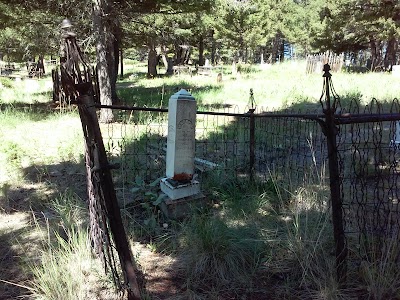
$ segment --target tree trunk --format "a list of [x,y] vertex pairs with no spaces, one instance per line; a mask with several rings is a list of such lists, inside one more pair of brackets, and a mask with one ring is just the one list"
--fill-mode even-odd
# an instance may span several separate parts
[[107,28],[109,28],[110,34],[106,36],[107,52],[107,59],[110,77],[111,85],[111,89],[112,101],[114,104],[119,102],[119,100],[116,89],[116,84],[118,77],[119,55],[120,44],[121,38],[121,30],[120,25],[118,21],[111,21],[116,19],[116,16],[113,16],[112,19],[108,18],[105,23]]
[[242,34],[240,34],[239,41],[238,58],[238,60],[240,63],[245,62],[245,54],[244,39]]
[[39,55],[37,66],[37,70],[35,71],[38,71],[39,75],[40,76],[45,74],[44,59],[43,55]]
[[211,62],[214,66],[215,65],[217,64],[216,51],[216,43],[214,35],[214,30],[212,30],[211,33]]
[[[109,71],[110,69],[107,60],[107,36],[109,33],[104,21],[103,16],[103,11],[105,14],[108,10],[107,5],[103,0],[92,0],[93,8],[93,26],[94,32],[96,36],[96,54],[98,78],[99,90],[100,93],[99,96],[101,104],[106,105],[112,105],[112,95],[111,80]],[[114,121],[113,113],[111,109],[106,109],[102,108],[100,112],[100,116],[99,121],[103,123],[110,123]]]
[[266,47],[260,46],[260,64],[264,64],[265,63],[264,58],[264,51],[265,49],[264,48]]
[[386,70],[390,69],[391,70],[393,65],[396,64],[396,54],[397,48],[396,50],[397,41],[396,39],[392,37],[388,42],[384,60],[384,65]]
[[158,59],[157,57],[157,53],[153,45],[149,47],[148,60],[148,70],[147,77],[149,78],[153,78],[157,76],[157,63]]
[[161,59],[163,64],[165,68],[166,74],[168,71],[168,61],[166,56],[163,52],[163,54],[161,54]]
[[112,100],[113,103],[118,103],[119,101],[118,96],[116,90],[116,84],[118,75],[119,55],[119,42],[116,35],[116,31],[113,30],[114,34],[110,36],[110,39],[107,43],[108,48],[107,55],[107,59],[110,77],[111,90]]
[[203,66],[204,64],[204,40],[203,35],[200,35],[199,40],[199,60],[198,62],[199,66]]
[[123,61],[123,50],[121,47],[120,52],[120,79],[123,79],[124,74]]
[[372,37],[370,39],[371,56],[372,61],[371,70],[374,71],[381,71],[382,67],[382,42]]
[[280,43],[280,55],[279,53],[280,57],[280,62],[283,62],[284,60],[284,45],[285,41],[283,40],[281,40]]
[[185,54],[184,63],[185,65],[189,64],[189,62],[191,55],[190,47],[189,47],[186,52]]
[[278,57],[280,58],[279,54],[281,37],[279,32],[277,32],[275,37],[273,41],[272,50],[272,55],[271,53],[272,59],[271,63],[273,64],[276,63]]

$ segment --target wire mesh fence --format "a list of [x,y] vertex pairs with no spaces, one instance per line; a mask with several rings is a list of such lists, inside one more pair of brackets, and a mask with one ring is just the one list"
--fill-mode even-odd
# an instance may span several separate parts
[[[238,106],[215,111],[197,112],[195,162],[196,170],[200,179],[210,172],[216,173],[219,178],[268,181],[272,180],[283,190],[293,195],[298,189],[311,189],[329,199],[329,182],[327,138],[317,119],[324,119],[324,115],[319,111],[289,111],[269,112],[261,108],[253,112],[249,111],[240,112]],[[388,241],[399,238],[400,226],[400,211],[398,201],[399,193],[398,189],[399,171],[398,160],[400,139],[396,139],[400,134],[399,117],[398,113],[400,105],[396,99],[390,104],[379,104],[376,100],[365,108],[356,103],[351,103],[341,107],[341,115],[335,115],[334,121],[338,129],[337,136],[337,150],[339,170],[339,182],[343,225],[346,243],[349,253],[347,260],[359,261],[379,251],[384,251]],[[165,175],[168,118],[166,109],[155,109],[151,111],[136,110],[118,110],[118,123],[109,124],[104,135],[111,161],[120,163],[121,167],[115,174],[115,182],[119,199],[127,203],[133,195],[129,192],[135,183],[137,177],[150,182]],[[253,118],[255,126],[250,126]]]
[[[295,118],[283,118],[277,113],[262,117],[260,113],[265,110],[260,109],[253,114],[241,113],[238,107],[234,107],[214,112],[198,112],[196,120],[196,136],[195,161],[196,170],[200,178],[210,171],[219,173],[221,177],[241,179],[249,179],[253,173],[257,180],[281,180],[285,189],[291,189],[290,185],[298,186],[306,180],[324,180],[321,170],[325,168],[326,152],[324,148],[324,137],[317,123],[311,120]],[[155,111],[126,111],[118,111],[118,122],[107,126],[103,134],[111,162],[121,164],[119,171],[115,171],[115,181],[120,198],[129,203],[129,186],[135,184],[135,179],[139,177],[149,183],[158,178],[165,176],[168,116],[165,110]],[[250,120],[253,115],[255,123],[254,129],[250,129]],[[251,135],[254,135],[254,141],[251,141]],[[283,183],[285,177],[286,187]]]
[[329,64],[334,72],[339,72],[343,66],[343,62],[344,58],[343,54],[339,55],[334,54],[332,53],[326,52],[326,53],[315,55],[308,55],[306,59],[306,72],[307,74],[314,73],[319,73],[323,71],[323,68],[324,64]]
[[[381,119],[377,118],[373,121],[360,123],[356,122],[341,125],[338,135],[338,151],[340,159],[341,189],[343,201],[344,225],[350,256],[368,260],[381,258],[382,254],[387,250],[387,246],[394,240],[398,241],[400,232],[399,179],[399,158],[400,153],[398,145],[399,124],[397,120],[385,121],[383,117],[389,115],[398,116],[399,108],[399,101],[395,98],[392,103],[380,103],[374,99],[367,107],[361,107],[356,103],[351,103],[346,111],[354,115],[363,114],[371,116],[381,116]],[[400,260],[400,253],[397,253],[396,263]]]

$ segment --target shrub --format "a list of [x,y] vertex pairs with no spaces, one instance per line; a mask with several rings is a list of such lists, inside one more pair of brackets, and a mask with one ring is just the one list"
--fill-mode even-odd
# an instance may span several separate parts
[[0,77],[0,86],[2,86],[6,88],[13,88],[13,81],[11,79],[4,77]]

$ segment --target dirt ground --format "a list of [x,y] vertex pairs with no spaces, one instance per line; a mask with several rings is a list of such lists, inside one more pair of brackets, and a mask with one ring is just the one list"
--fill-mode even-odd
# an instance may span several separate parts
[[0,299],[26,299],[30,292],[26,286],[29,284],[30,277],[23,267],[23,261],[25,254],[29,255],[32,251],[25,253],[30,247],[34,243],[29,235],[29,215],[24,212],[16,212],[8,214],[1,213],[0,216],[0,271]]

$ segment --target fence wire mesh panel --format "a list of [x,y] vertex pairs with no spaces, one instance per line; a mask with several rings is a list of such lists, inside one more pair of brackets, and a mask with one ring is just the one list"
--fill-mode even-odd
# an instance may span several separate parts
[[[400,180],[399,172],[400,142],[399,136],[400,132],[399,121],[374,121],[376,122],[356,123],[341,125],[338,137],[338,149],[341,178],[341,187],[343,202],[344,225],[349,252],[349,259],[354,258],[370,261],[381,260],[386,254],[396,254],[395,261],[399,262],[400,256],[398,249],[392,253],[389,248],[399,240],[400,226],[399,186]],[[399,113],[399,101],[395,100],[390,104],[381,104],[374,100],[367,107],[362,108],[356,103],[352,103],[345,112],[353,114],[381,115],[389,113]]]
[[[325,212],[330,210],[330,189],[327,139],[321,127],[326,126],[326,121],[320,111],[290,111],[268,112],[261,109],[240,111],[236,106],[212,112],[197,112],[196,121],[196,139],[195,160],[196,172],[201,181],[212,175],[222,179],[270,181],[281,190],[280,196],[285,196],[287,200],[304,191],[318,196],[312,198],[319,203],[299,201],[300,209],[318,209]],[[380,104],[375,100],[365,108],[355,102],[344,105],[338,104],[340,114],[334,116],[333,121],[338,126],[337,145],[341,206],[345,236],[349,253],[346,259],[350,268],[354,270],[362,259],[376,259],[398,240],[400,231],[399,185],[400,125],[398,120],[400,105],[395,99],[392,103]],[[167,135],[168,131],[168,115],[165,109],[148,111],[134,110],[119,110],[114,112],[119,122],[103,126],[106,147],[111,161],[121,165],[120,169],[113,174],[119,200],[125,202],[133,199],[132,190],[139,178],[148,183],[165,176]],[[399,262],[399,250],[394,259]]]
[[103,126],[104,138],[110,161],[119,164],[120,168],[113,172],[115,185],[119,201],[123,204],[132,199],[132,189],[137,182],[142,181],[149,183],[165,175],[165,161],[168,119],[166,112],[140,111],[134,111],[114,110],[114,114],[116,114],[117,122]]
[[301,118],[283,117],[278,115],[283,114],[299,113],[294,111],[285,111],[283,112],[269,114],[268,117],[257,117],[255,126],[256,130],[256,140],[255,163],[256,174],[265,180],[272,179],[285,190],[291,193],[306,185],[316,184],[320,186],[325,185],[325,168],[327,155],[326,140],[317,122]]
[[[205,171],[213,169],[213,172],[218,172],[219,176],[224,176],[227,178],[239,177],[248,175],[249,145],[249,141],[248,118],[242,115],[237,106],[220,111],[223,115],[197,114],[196,135],[196,155],[195,162],[196,168],[200,171]],[[229,114],[236,114],[239,116],[232,116]]]
[[[200,178],[210,172],[217,174],[220,179],[249,179],[252,170],[257,180],[265,181],[272,180],[287,192],[311,184],[325,184],[325,169],[326,151],[325,140],[319,126],[315,121],[296,118],[284,118],[271,114],[265,117],[254,114],[255,124],[253,133],[255,137],[253,148],[251,144],[250,115],[241,113],[239,107],[233,107],[220,110],[217,115],[212,112],[198,112],[196,119],[196,140],[195,163],[197,173]],[[129,192],[138,177],[148,183],[165,176],[167,135],[168,127],[167,113],[163,112],[125,111],[120,110],[117,114],[118,123],[106,125],[103,129],[106,146],[111,162],[120,164],[120,169],[114,172],[114,179],[119,199],[125,199],[131,197]],[[254,169],[250,164],[252,155],[254,155]]]

